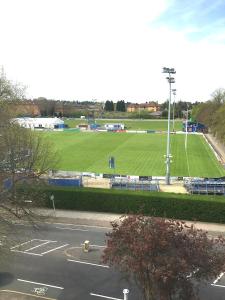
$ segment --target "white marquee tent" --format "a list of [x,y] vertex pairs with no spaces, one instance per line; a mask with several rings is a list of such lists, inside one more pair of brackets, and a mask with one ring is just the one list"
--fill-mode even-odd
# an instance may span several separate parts
[[64,121],[58,118],[33,118],[26,117],[22,118],[16,118],[12,120],[16,122],[21,126],[27,128],[36,129],[34,128],[45,129],[64,128]]

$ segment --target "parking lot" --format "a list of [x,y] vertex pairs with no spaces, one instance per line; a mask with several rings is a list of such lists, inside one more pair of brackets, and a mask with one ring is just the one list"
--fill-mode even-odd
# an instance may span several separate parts
[[[62,224],[41,224],[38,229],[34,229],[28,224],[21,224],[16,224],[18,238],[11,247],[7,259],[2,264],[0,299],[2,294],[3,300],[16,292],[18,297],[37,297],[41,299],[114,299],[118,300],[123,299],[123,288],[130,288],[130,299],[137,299],[138,292],[137,288],[132,288],[131,284],[127,283],[118,273],[101,263],[101,255],[105,245],[105,234],[110,228],[106,227],[86,225]],[[85,239],[90,241],[90,250],[87,254],[82,250]]]
[[[30,224],[15,224],[17,231],[17,239],[11,247],[5,259],[1,261],[0,286],[0,300],[15,299],[21,300],[34,299],[59,299],[68,300],[72,299],[93,300],[102,299],[123,300],[123,289],[129,289],[128,300],[142,299],[140,293],[134,283],[128,282],[117,272],[101,262],[101,255],[105,245],[105,232],[109,231],[110,227],[72,224],[40,224],[35,230]],[[208,300],[212,299],[219,300],[225,299],[225,275],[220,273],[220,276],[207,284],[200,286],[200,293],[201,299]],[[90,241],[90,251],[86,253],[83,250],[83,245],[86,240]]]

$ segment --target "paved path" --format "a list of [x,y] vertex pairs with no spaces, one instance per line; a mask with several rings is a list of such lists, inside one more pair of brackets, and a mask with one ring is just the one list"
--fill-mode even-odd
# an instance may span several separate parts
[[[58,222],[67,222],[75,224],[76,223],[88,225],[88,224],[102,226],[110,226],[110,222],[116,220],[120,220],[118,219],[122,216],[118,214],[105,213],[95,212],[74,211],[70,210],[56,210],[56,217],[53,210],[51,209],[39,209],[38,212],[45,216],[49,216],[51,218],[57,218]],[[225,224],[210,223],[202,222],[196,222],[186,221],[186,223],[190,225],[194,223],[196,228],[208,231],[209,232],[220,233],[224,233],[225,235]]]

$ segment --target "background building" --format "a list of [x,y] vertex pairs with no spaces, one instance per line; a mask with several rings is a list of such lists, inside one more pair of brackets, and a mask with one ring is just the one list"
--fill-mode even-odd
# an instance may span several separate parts
[[155,112],[160,110],[160,106],[157,103],[153,102],[145,102],[147,103],[135,104],[131,104],[127,106],[127,112],[137,112],[144,111],[151,112]]

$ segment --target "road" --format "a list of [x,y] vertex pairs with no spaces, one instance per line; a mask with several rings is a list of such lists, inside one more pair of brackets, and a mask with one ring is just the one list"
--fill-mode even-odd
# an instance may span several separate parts
[[[128,288],[130,292],[128,300],[142,299],[140,293],[137,287],[133,284],[128,282],[117,272],[107,266],[102,264],[100,259],[102,251],[105,246],[105,233],[111,228],[87,225],[80,225],[56,223],[52,224],[40,224],[35,230],[31,224],[15,224],[16,231],[16,235],[8,252],[1,261],[0,286],[0,300],[5,299],[4,293],[15,293],[16,290],[20,295],[30,295],[39,296],[38,299],[88,300],[109,299],[118,300],[123,299],[123,289]],[[208,300],[212,299],[217,300],[225,299],[225,275],[216,279],[212,282],[200,288],[201,299]],[[85,240],[89,240],[91,245],[89,253],[83,253],[82,246]],[[13,297],[9,299],[18,299]],[[36,299],[32,297],[28,299]]]

